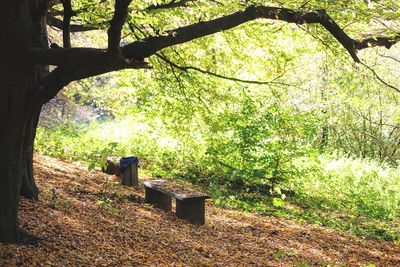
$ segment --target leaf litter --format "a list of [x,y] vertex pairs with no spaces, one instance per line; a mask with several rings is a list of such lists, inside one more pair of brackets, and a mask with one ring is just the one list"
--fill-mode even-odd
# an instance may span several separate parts
[[[121,186],[117,177],[108,175],[95,170],[87,171],[87,166],[81,163],[64,161],[36,154],[34,164],[36,180],[40,191],[39,201],[20,199],[20,223],[22,227],[41,238],[41,242],[37,247],[0,244],[0,266],[400,266],[400,246],[393,242],[364,238],[331,229],[281,218],[263,216],[235,211],[214,206],[211,199],[206,201],[206,224],[201,226],[191,224],[176,217],[173,212],[165,212],[145,203],[142,182],[138,188]],[[140,176],[141,182],[151,178]]]

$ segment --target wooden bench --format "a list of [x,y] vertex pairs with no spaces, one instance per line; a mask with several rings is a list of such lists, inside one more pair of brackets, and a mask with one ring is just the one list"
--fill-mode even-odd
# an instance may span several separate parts
[[172,207],[172,203],[171,199],[173,196],[176,200],[176,213],[177,217],[190,220],[192,223],[199,224],[205,224],[205,199],[209,198],[209,196],[203,193],[177,185],[165,180],[151,180],[144,182],[145,188],[145,194],[146,202],[157,206],[167,211],[170,211]]

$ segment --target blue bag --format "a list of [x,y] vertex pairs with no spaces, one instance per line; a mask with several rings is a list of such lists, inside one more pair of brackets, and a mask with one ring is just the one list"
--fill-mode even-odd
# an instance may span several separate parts
[[122,173],[132,164],[136,164],[137,165],[139,164],[139,160],[138,157],[131,156],[133,157],[124,157],[120,159],[120,161],[119,172]]

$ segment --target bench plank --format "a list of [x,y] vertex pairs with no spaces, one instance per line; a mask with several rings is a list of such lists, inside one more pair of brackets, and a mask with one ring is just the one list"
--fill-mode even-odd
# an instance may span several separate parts
[[145,187],[147,187],[161,192],[177,199],[181,201],[191,201],[195,199],[205,199],[210,197],[206,194],[202,193],[192,189],[185,188],[184,186],[178,185],[166,180],[151,180],[149,181],[145,181],[144,183]]

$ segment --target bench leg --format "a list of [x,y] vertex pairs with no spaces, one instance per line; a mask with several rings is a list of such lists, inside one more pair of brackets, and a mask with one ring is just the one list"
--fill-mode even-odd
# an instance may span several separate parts
[[160,208],[166,211],[171,211],[172,207],[172,201],[170,196],[160,193],[159,198],[159,203],[158,203]]
[[157,206],[164,210],[169,211],[171,210],[172,206],[172,202],[171,197],[160,192],[147,187],[145,189],[145,198],[147,203],[156,205]]
[[153,204],[158,204],[158,198],[159,192],[156,191],[150,188],[146,187],[145,188],[145,197],[146,203]]
[[205,222],[205,201],[204,199],[200,199],[188,201],[181,201],[177,199],[176,202],[176,213],[177,217],[184,219],[189,219],[192,223],[203,225]]

